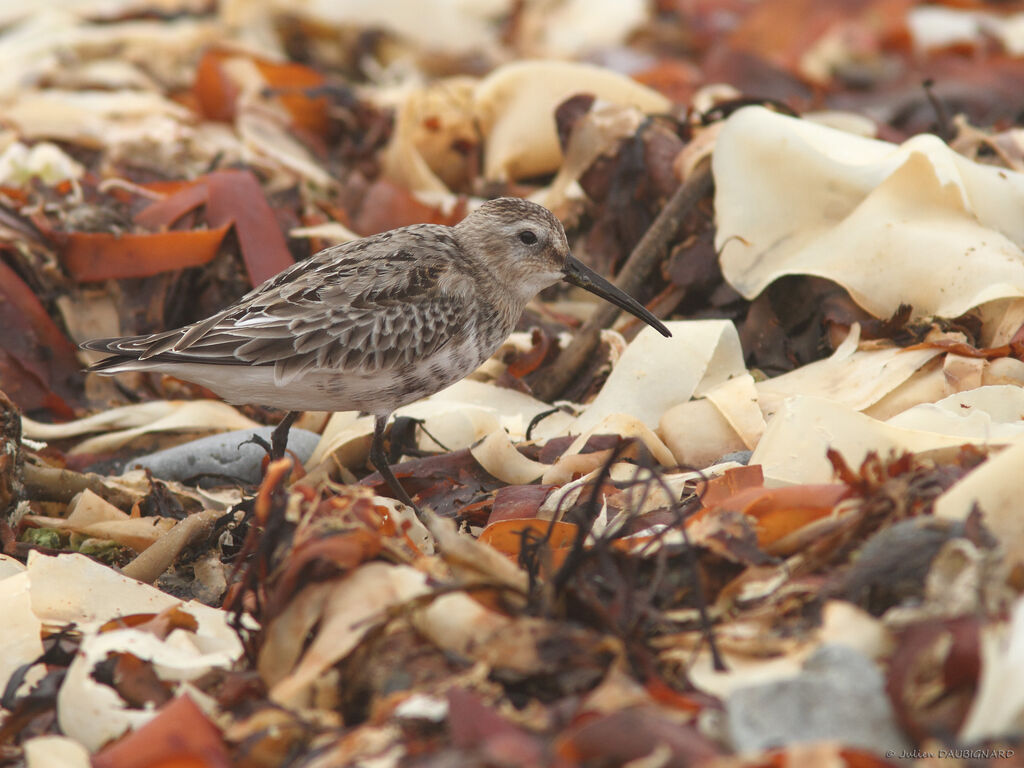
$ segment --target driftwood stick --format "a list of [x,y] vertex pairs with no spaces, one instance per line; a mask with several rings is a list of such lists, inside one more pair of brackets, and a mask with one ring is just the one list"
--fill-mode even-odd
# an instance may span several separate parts
[[[694,206],[710,193],[713,183],[710,162],[706,159],[699,164],[676,191],[636,245],[620,272],[614,284],[628,294],[635,295],[647,279],[655,265],[664,257],[673,241],[677,238],[685,217]],[[611,325],[621,311],[617,306],[602,302],[551,367],[548,375],[536,382],[533,393],[540,399],[550,401],[562,394],[585,364],[597,346],[601,330]]]
[[184,548],[192,543],[210,535],[217,520],[225,514],[223,510],[215,509],[206,509],[178,521],[175,526],[156,541],[122,569],[123,574],[142,582],[153,583],[171,566]]
[[25,499],[29,499],[62,502],[68,502],[81,491],[90,490],[123,511],[130,510],[135,500],[131,495],[118,489],[108,487],[100,476],[91,473],[85,474],[66,469],[42,466],[26,462],[23,473]]

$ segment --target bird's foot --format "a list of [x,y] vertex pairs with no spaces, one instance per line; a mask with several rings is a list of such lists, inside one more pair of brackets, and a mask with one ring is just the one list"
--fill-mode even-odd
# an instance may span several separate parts
[[285,457],[287,450],[290,429],[299,414],[297,411],[290,411],[284,417],[271,434],[269,457],[271,461],[275,461]]
[[270,461],[276,461],[286,456],[290,429],[299,413],[290,411],[274,429],[271,434],[269,442],[260,435],[255,434],[240,443],[238,447],[248,444],[255,444],[267,452]]
[[272,453],[272,446],[268,441],[258,434],[254,434],[237,445],[240,447],[249,444],[253,444],[258,446],[268,453],[268,455]]

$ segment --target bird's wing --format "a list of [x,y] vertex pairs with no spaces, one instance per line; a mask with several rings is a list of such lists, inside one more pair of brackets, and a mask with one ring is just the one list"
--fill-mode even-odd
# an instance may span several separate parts
[[190,326],[150,336],[98,340],[84,344],[86,348],[110,352],[118,357],[94,365],[98,371],[124,360],[137,360],[157,370],[162,363],[201,363],[274,366],[276,384],[285,385],[307,370],[328,369],[342,373],[371,374],[413,363],[437,351],[454,336],[465,333],[474,315],[468,303],[473,284],[471,274],[455,274],[469,267],[447,229],[425,225],[369,238],[326,250],[287,269],[222,312]]

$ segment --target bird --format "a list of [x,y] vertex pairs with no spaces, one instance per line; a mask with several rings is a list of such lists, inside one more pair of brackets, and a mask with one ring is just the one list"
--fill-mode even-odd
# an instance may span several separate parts
[[285,269],[218,313],[183,327],[153,334],[85,341],[81,348],[110,354],[86,369],[106,376],[131,371],[156,371],[202,385],[232,404],[255,404],[288,411],[271,436],[271,457],[283,457],[290,427],[300,412],[356,410],[375,416],[370,459],[398,500],[420,511],[391,470],[383,446],[384,431],[392,411],[461,380],[487,359],[512,334],[527,303],[540,291],[562,280],[581,287],[636,316],[668,338],[672,333],[644,306],[573,257],[561,222],[547,208],[520,198],[504,197],[486,201],[456,225],[414,224],[327,248]]

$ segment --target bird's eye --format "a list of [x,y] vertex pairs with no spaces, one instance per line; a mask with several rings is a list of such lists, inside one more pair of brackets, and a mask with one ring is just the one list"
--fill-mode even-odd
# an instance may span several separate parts
[[518,235],[519,240],[526,245],[532,245],[537,243],[538,239],[536,234],[530,230],[523,230]]

